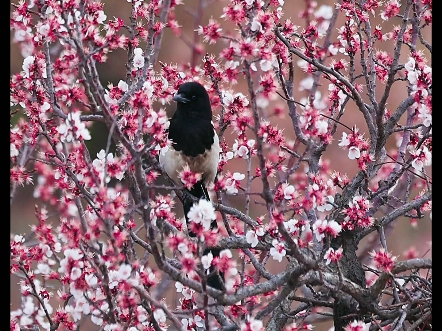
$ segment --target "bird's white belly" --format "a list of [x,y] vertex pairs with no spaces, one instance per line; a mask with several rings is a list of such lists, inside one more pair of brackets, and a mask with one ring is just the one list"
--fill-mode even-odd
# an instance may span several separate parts
[[195,157],[186,156],[170,147],[168,149],[165,153],[160,153],[159,160],[161,166],[177,185],[181,185],[183,184],[178,177],[178,173],[182,171],[186,164],[187,164],[192,172],[202,174],[204,179],[204,184],[207,185],[214,182],[217,171],[219,160],[220,149],[218,136],[215,133],[214,142],[210,150],[206,150],[204,154],[201,154]]

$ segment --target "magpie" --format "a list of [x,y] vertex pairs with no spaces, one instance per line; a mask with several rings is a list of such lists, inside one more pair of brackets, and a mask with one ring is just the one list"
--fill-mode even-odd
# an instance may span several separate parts
[[[178,104],[170,122],[168,133],[168,137],[172,142],[171,147],[164,153],[160,153],[159,159],[160,165],[174,182],[181,187],[182,183],[178,174],[187,164],[192,172],[202,174],[201,179],[189,190],[185,189],[183,204],[184,213],[187,225],[189,230],[189,220],[187,215],[193,204],[193,199],[186,197],[186,192],[197,198],[211,201],[206,186],[214,182],[218,167],[220,150],[219,139],[212,122],[212,110],[209,96],[204,86],[197,82],[186,82],[181,85],[173,99]],[[210,274],[206,281],[208,285],[219,290],[224,290],[220,277],[224,282],[224,275],[209,267]],[[206,248],[203,254],[207,255],[210,251],[214,258],[219,256],[220,250],[213,248]],[[217,229],[216,219],[211,222],[211,229]],[[189,232],[190,237],[195,237],[195,233]]]

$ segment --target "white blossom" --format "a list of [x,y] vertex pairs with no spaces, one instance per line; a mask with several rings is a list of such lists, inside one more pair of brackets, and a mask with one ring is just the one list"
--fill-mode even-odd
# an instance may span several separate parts
[[158,308],[153,311],[153,315],[155,319],[158,323],[165,323],[166,321],[166,315],[163,309],[162,308]]
[[410,72],[410,71],[414,71],[415,69],[415,59],[411,57],[410,56],[407,62],[406,62],[404,66],[406,70]]
[[283,257],[286,255],[286,251],[284,245],[284,243],[280,242],[276,239],[273,239],[272,243],[273,247],[270,250],[270,254],[272,255],[273,259],[279,261],[277,262],[281,262]]
[[16,147],[15,144],[11,143],[10,144],[10,157],[14,157],[19,155],[19,151]]
[[91,321],[95,324],[99,326],[101,326],[103,324],[103,320],[101,316],[101,312],[98,310],[94,310],[92,313],[91,317]]
[[125,81],[121,80],[120,80],[117,86],[118,86],[118,88],[124,92],[127,92],[128,90],[128,85]]
[[239,61],[231,60],[230,61],[226,61],[224,65],[226,69],[236,69],[239,65],[240,64]]
[[187,253],[188,251],[188,247],[185,243],[181,242],[182,243],[179,243],[177,247],[179,251],[183,254]]
[[62,251],[61,250],[62,248],[60,243],[58,242],[54,244],[54,251],[58,253]]
[[301,80],[299,85],[300,85],[298,90],[300,91],[309,90],[312,88],[314,81],[313,77],[309,76]]
[[230,259],[230,258],[234,257],[233,256],[232,252],[228,249],[225,249],[221,251],[219,256],[221,257],[219,258],[223,258],[225,256]]
[[146,126],[149,128],[150,128],[157,122],[158,116],[157,112],[153,110],[150,110],[148,115],[145,121]]
[[26,300],[23,305],[23,309],[22,310],[24,314],[28,315],[32,315],[34,312],[36,308],[33,300],[32,297],[28,296],[27,298],[26,296]]
[[75,280],[79,278],[81,276],[82,272],[82,270],[81,269],[77,267],[73,267],[71,270],[70,277],[71,280]]
[[313,225],[313,233],[316,237],[316,240],[320,242],[325,236],[325,235],[323,232],[323,224],[324,222],[326,225],[326,221],[317,220]]
[[[46,330],[50,330],[51,325],[50,324],[47,320],[46,317],[46,315],[42,316],[44,315],[37,315],[35,318],[41,327]],[[38,311],[40,312],[41,310],[43,313],[44,314],[44,311],[42,309]]]
[[426,146],[423,146],[423,147],[415,151],[411,151],[412,156],[413,155],[414,155],[419,157],[414,158],[411,164],[414,169],[421,172],[424,166],[428,166],[432,164],[432,156],[430,152]]
[[31,38],[32,36],[32,29],[29,27],[27,27],[26,30],[25,30],[18,28],[15,30],[14,35],[14,40],[18,42],[21,42],[26,40],[26,37]]
[[66,258],[70,258],[77,261],[81,259],[84,256],[82,251],[80,249],[76,248],[69,248],[64,251],[64,254]]
[[255,140],[251,139],[247,141],[246,145],[243,145],[239,146],[239,142],[235,139],[235,141],[232,147],[235,156],[238,156],[244,159],[248,159],[250,151],[252,150],[255,144]]
[[305,71],[309,68],[308,67],[309,63],[305,60],[301,59],[298,59],[296,63],[298,67]]
[[426,105],[422,105],[419,107],[419,111],[418,118],[423,120],[423,122],[424,126],[429,127],[432,123],[432,114],[430,113],[430,109]]
[[328,50],[334,57],[338,52],[339,49],[334,45],[332,43],[331,45],[329,45]]
[[261,60],[260,62],[260,66],[261,70],[265,72],[269,71],[272,67],[272,63],[274,63],[270,60]]
[[232,94],[226,91],[224,93],[223,91],[222,101],[224,105],[228,107],[229,106],[233,103],[234,99]]
[[253,248],[256,247],[259,242],[257,234],[252,230],[248,230],[246,234],[246,239],[247,243],[251,244],[252,249]]
[[232,177],[226,179],[225,184],[226,193],[230,195],[232,195],[238,193],[238,190],[236,186],[236,182],[244,179],[245,177],[245,175],[238,172],[235,172],[232,176]]
[[142,306],[138,305],[136,309],[137,313],[136,311],[138,321],[142,323],[147,320],[148,316],[147,318],[146,312],[147,313],[145,309]]
[[213,260],[213,255],[210,251],[207,255],[202,256],[201,260],[202,266],[203,264],[204,269],[209,269]]
[[252,22],[250,27],[251,31],[256,31],[263,32],[263,29],[261,24],[256,16],[255,16]]
[[38,29],[38,31],[41,35],[46,37],[50,31],[50,26],[47,22],[46,24],[42,24]]
[[417,71],[409,71],[407,74],[407,79],[411,85],[415,85],[417,84],[417,80],[418,76],[416,72]]
[[329,20],[332,18],[333,14],[333,9],[331,6],[325,5],[321,5],[314,13],[315,18],[322,18],[328,20]]
[[182,293],[185,298],[187,299],[191,299],[194,292],[194,290],[190,289],[191,288],[185,286],[181,283],[176,281],[175,286],[178,293]]
[[204,321],[200,315],[195,315],[194,317],[194,321],[196,325],[198,328],[202,328],[203,327],[205,322]]
[[283,194],[284,192],[284,199],[289,200],[291,200],[293,198],[293,194],[295,191],[295,189],[293,185],[287,185],[284,189]]
[[69,293],[76,299],[82,298],[84,295],[84,291],[85,290],[76,288],[76,286],[75,282],[71,282],[69,286]]
[[100,25],[101,24],[105,21],[107,17],[104,12],[104,11],[101,10],[96,13],[98,14],[97,21]]
[[355,146],[351,146],[348,151],[348,158],[352,160],[357,159],[359,158],[361,154],[359,148],[358,148]]
[[269,104],[269,99],[265,97],[260,94],[256,97],[256,105],[260,108],[265,109]]
[[154,90],[154,88],[150,81],[147,81],[143,83],[143,88],[146,92],[149,98],[152,98]]
[[93,287],[98,284],[98,279],[96,275],[92,274],[86,274],[85,276],[85,280],[87,284],[91,287]]
[[317,210],[321,212],[328,211],[330,211],[333,207],[334,206],[330,203],[334,203],[334,197],[330,195],[328,197],[327,195],[327,200],[324,204],[317,206]]
[[[65,311],[72,317],[75,322],[80,320],[82,317],[82,313],[80,310],[76,309],[76,307],[72,305],[69,304],[64,307]],[[77,301],[80,300],[79,298]]]
[[118,279],[121,280],[127,280],[131,275],[132,269],[131,265],[122,263],[124,264],[122,264],[120,265],[118,271]]
[[23,314],[20,318],[19,324],[22,326],[30,325],[33,324],[33,319],[27,315]]
[[250,323],[250,327],[251,331],[260,331],[263,327],[263,322],[260,320],[253,319]]
[[411,164],[414,169],[418,171],[421,171],[422,170],[424,165],[423,161],[417,158],[415,160],[414,158]]
[[339,104],[342,105],[347,98],[347,96],[345,92],[341,89],[338,92]]
[[211,222],[216,219],[215,210],[211,202],[204,199],[200,199],[200,201],[192,206],[190,210],[187,215],[190,221],[197,223],[201,223],[205,231],[210,230]]
[[248,331],[246,330],[255,331],[261,331],[263,328],[263,322],[260,320],[255,319],[252,317],[251,316],[248,320],[248,322],[242,322],[241,325],[241,331]]
[[327,121],[323,120],[318,120],[317,122],[316,120],[315,126],[318,131],[318,134],[323,135],[327,133],[328,129],[328,125]]
[[324,255],[324,259],[326,260],[326,265],[330,264],[332,260],[332,259],[331,255],[342,254],[343,250],[343,249],[341,246],[339,249],[335,250],[334,249],[330,247],[326,252]]
[[[296,225],[300,222],[294,218],[292,219],[287,220],[289,221],[283,222],[283,224],[285,228],[290,234],[295,232],[297,231],[299,227]],[[303,226],[302,225],[301,230],[304,230],[305,227]]]
[[24,59],[22,67],[25,73],[25,78],[29,78],[30,76],[30,66],[34,63],[35,57],[33,56],[29,56]]
[[342,132],[342,137],[340,143],[337,145],[341,147],[348,146],[349,146],[350,142],[349,138],[348,137],[346,132]]
[[145,61],[143,54],[142,54],[143,52],[141,48],[135,48],[134,51],[133,64],[135,68],[139,69],[144,67]]
[[71,142],[75,139],[91,140],[90,133],[85,124],[80,118],[80,112],[70,112],[68,116],[64,123],[60,124],[57,128],[57,130],[61,137],[60,137],[63,142]]

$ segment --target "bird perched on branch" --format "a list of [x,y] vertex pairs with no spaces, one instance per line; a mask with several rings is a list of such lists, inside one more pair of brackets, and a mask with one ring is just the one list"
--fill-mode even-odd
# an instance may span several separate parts
[[[187,225],[189,230],[189,219],[188,214],[194,203],[193,199],[185,193],[190,194],[198,199],[210,200],[206,185],[214,182],[218,167],[220,150],[219,139],[212,122],[212,110],[209,96],[204,86],[196,82],[186,82],[181,85],[173,99],[177,104],[176,110],[170,121],[170,125],[168,129],[168,137],[172,142],[171,147],[164,153],[160,153],[159,161],[164,170],[175,183],[180,186],[183,184],[178,176],[185,166],[189,166],[190,172],[202,174],[200,180],[189,189],[185,190],[184,198],[182,202]],[[212,266],[207,281],[208,285],[222,291],[223,287],[220,277],[224,279],[221,272],[219,276]],[[213,257],[219,256],[220,250],[213,248],[206,248],[203,255],[212,253]],[[211,230],[218,227],[214,218],[211,223]],[[189,231],[190,236],[195,237],[195,233]]]

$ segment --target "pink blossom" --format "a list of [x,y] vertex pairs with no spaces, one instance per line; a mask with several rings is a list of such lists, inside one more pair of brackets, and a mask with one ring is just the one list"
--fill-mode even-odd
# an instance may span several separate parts
[[330,247],[326,252],[324,256],[324,258],[326,261],[326,265],[330,264],[332,262],[337,263],[335,262],[339,261],[342,256],[343,249],[341,246],[339,249],[335,250],[334,249]]
[[374,251],[370,252],[370,256],[371,256],[377,268],[390,273],[394,265],[394,263],[397,258],[397,257],[392,255],[391,253],[387,252],[382,248],[378,251]]
[[365,324],[363,321],[359,321],[355,320],[354,321],[347,325],[344,329],[346,331],[368,331],[369,329],[369,324]]
[[221,34],[220,34],[222,30],[220,25],[217,21],[212,18],[208,20],[210,21],[207,25],[203,26],[200,25],[196,31],[197,31],[199,35],[203,35],[203,39],[204,41],[209,43],[210,44],[214,44],[221,36]]
[[190,169],[189,165],[186,164],[181,172],[179,172],[178,177],[187,189],[189,189],[193,187],[201,178],[201,174],[199,173],[193,173]]
[[[238,189],[240,186],[240,181],[244,179],[245,175],[238,172],[236,172],[232,174],[229,173],[223,178],[224,182],[223,187],[226,191],[227,194],[231,195],[236,194],[238,193]],[[222,186],[221,183],[220,186]]]
[[322,220],[317,220],[313,225],[313,232],[316,237],[317,240],[320,241],[324,238],[327,233],[333,237],[336,237],[341,231],[342,230],[342,226],[340,224],[333,220],[329,221],[325,220],[321,221]]

